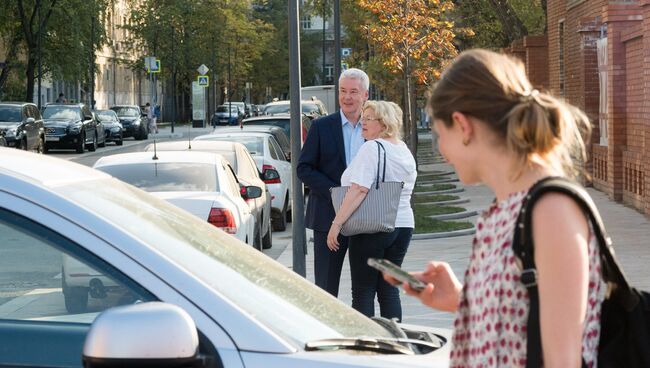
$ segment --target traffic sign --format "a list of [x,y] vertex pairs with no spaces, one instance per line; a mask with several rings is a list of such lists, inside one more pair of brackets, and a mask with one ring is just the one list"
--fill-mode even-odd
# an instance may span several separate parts
[[208,87],[209,85],[209,76],[201,75],[202,76],[197,76],[197,82],[199,86],[204,87]]
[[342,48],[341,51],[341,56],[344,58],[350,56],[351,52],[352,52],[352,48]]
[[155,59],[148,71],[150,73],[160,73],[161,69],[161,64],[160,59]]
[[348,63],[342,62],[341,65],[341,70],[344,71],[348,69],[349,67]]
[[205,75],[209,70],[209,68],[204,64],[203,64],[197,68],[197,72],[198,71],[200,75]]

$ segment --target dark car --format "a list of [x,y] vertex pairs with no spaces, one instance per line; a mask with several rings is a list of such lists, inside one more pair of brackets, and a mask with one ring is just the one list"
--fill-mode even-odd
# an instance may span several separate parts
[[[242,122],[246,126],[251,125],[249,126],[258,125],[268,126],[270,125],[279,127],[283,129],[287,137],[291,138],[290,131],[290,115],[286,114],[279,114],[281,115],[264,116],[260,116],[246,119]],[[302,142],[304,143],[305,140],[310,127],[311,127],[312,119],[306,115],[302,115]],[[285,152],[290,151],[290,147],[288,147],[286,151],[284,146],[282,147]]]
[[123,138],[129,137],[133,137],[137,140],[143,140],[148,138],[148,122],[146,116],[143,116],[143,111],[138,105],[117,105],[110,108],[111,110],[115,111],[123,128]]
[[222,124],[231,125],[238,125],[244,115],[240,108],[234,104],[230,105],[228,104],[218,106],[216,110],[211,119],[211,124],[214,126]]
[[107,142],[113,142],[119,146],[123,145],[123,127],[115,111],[111,110],[97,110],[93,113],[95,113],[97,119],[103,124],[105,132]]
[[27,150],[33,150],[42,154],[44,148],[45,134],[42,117],[36,105],[32,103],[14,102],[2,102],[0,105],[0,135],[4,135],[5,145],[11,147]]
[[99,145],[105,145],[105,134],[101,123],[95,120],[91,111],[88,106],[82,103],[74,104],[66,104],[57,103],[53,104],[48,104],[43,111],[43,116],[45,131],[45,139],[44,152],[54,148],[71,149],[75,149],[77,153],[83,153],[86,148],[91,151],[95,151]]

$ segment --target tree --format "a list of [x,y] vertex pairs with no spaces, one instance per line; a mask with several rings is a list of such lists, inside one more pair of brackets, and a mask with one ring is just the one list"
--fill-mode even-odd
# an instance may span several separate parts
[[506,47],[516,40],[530,34],[544,34],[546,25],[546,0],[457,0],[454,17],[460,25],[473,28],[474,34],[470,37],[459,36],[463,47],[468,48],[473,47],[496,48]]
[[[403,81],[404,128],[410,148],[415,155],[417,140],[417,131],[413,118],[413,100],[414,92],[412,80],[415,79],[418,84],[425,85],[438,78],[445,62],[458,53],[453,43],[456,29],[448,15],[455,5],[449,0],[357,0],[357,5],[366,16],[366,21],[360,27],[361,34],[367,39],[374,53],[372,57],[381,61],[381,65],[389,72],[400,75]],[[369,54],[367,60],[371,59]]]

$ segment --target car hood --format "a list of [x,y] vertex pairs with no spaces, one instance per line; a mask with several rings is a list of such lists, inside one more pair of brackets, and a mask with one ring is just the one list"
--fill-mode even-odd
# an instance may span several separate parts
[[43,122],[44,127],[67,127],[70,125],[80,122],[79,120],[67,119],[44,119],[44,124]]
[[0,122],[0,129],[4,130],[7,129],[14,127],[18,127],[21,123],[13,122],[12,123],[6,122]]
[[117,126],[120,126],[121,128],[121,123],[117,122],[105,121],[106,122],[102,122],[105,128],[109,128]]

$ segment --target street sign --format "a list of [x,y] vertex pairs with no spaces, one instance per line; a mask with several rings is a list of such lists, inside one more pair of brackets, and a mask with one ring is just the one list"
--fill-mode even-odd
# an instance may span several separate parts
[[160,73],[161,69],[161,64],[160,59],[155,59],[151,69],[150,67],[149,72],[151,73]]
[[205,118],[205,89],[196,82],[192,82],[192,119],[195,121],[203,121]]
[[144,58],[145,69],[149,72],[152,68],[152,67],[155,68],[155,62],[156,58],[152,56],[149,56]]
[[344,58],[350,56],[352,49],[350,48],[342,48],[341,50],[341,54],[342,58]]
[[344,71],[348,69],[349,67],[348,63],[342,62],[341,65],[341,70]]
[[209,68],[204,64],[203,64],[197,68],[198,73],[201,75],[205,75],[209,70]]
[[209,85],[209,76],[201,75],[202,76],[197,76],[197,82],[199,86],[204,87],[208,87]]

